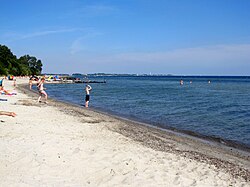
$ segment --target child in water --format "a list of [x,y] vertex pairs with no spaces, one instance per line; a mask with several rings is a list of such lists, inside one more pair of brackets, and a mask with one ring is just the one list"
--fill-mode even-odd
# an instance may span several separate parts
[[86,94],[85,101],[85,107],[87,108],[89,103],[90,97],[90,92],[92,89],[93,88],[89,85],[86,85],[85,90]]

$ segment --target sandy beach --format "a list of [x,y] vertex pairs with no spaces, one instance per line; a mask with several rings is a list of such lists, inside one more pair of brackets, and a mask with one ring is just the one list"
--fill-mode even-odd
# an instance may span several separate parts
[[[209,186],[250,186],[250,155],[248,151],[243,151],[224,146],[218,143],[212,143],[188,136],[169,131],[164,131],[131,121],[108,115],[88,109],[83,108],[49,99],[49,104],[37,103],[37,94],[25,88],[28,84],[28,79],[17,79],[17,95],[9,96],[1,95],[1,99],[5,99],[9,101],[0,101],[1,111],[12,111],[16,113],[17,117],[0,116],[0,186],[127,186]],[[4,80],[6,90],[14,90],[13,81]]]

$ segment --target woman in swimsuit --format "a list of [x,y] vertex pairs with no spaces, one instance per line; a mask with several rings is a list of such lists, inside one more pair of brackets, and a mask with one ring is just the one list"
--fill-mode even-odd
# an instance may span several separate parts
[[45,80],[43,77],[40,82],[39,81],[37,88],[38,86],[38,90],[40,95],[38,99],[38,102],[41,102],[42,95],[46,96],[45,97],[45,103],[47,103],[47,93],[45,91],[45,87],[44,89],[43,84]]

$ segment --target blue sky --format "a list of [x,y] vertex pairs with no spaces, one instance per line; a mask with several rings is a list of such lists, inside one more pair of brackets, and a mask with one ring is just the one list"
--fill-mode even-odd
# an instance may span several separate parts
[[41,59],[44,65],[43,72],[64,73],[93,73],[97,72],[112,73],[140,73],[190,75],[250,75],[250,0],[101,0],[42,0],[0,0],[1,7],[0,28],[0,44],[8,46],[18,56],[29,54]]

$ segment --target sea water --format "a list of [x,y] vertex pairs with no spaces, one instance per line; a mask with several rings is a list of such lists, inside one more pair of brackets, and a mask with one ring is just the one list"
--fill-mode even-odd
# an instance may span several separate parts
[[[170,128],[215,138],[232,141],[250,147],[250,77],[201,77],[145,76],[129,76],[125,77],[121,76],[111,76],[107,77],[89,77],[90,80],[97,80],[101,81],[106,80],[107,84],[91,84],[92,88],[90,102],[90,107],[124,117],[144,122],[164,128]],[[70,102],[84,107],[85,93],[85,84],[46,84],[47,92],[50,97],[60,100]],[[184,81],[184,85],[180,85],[180,78]]]

